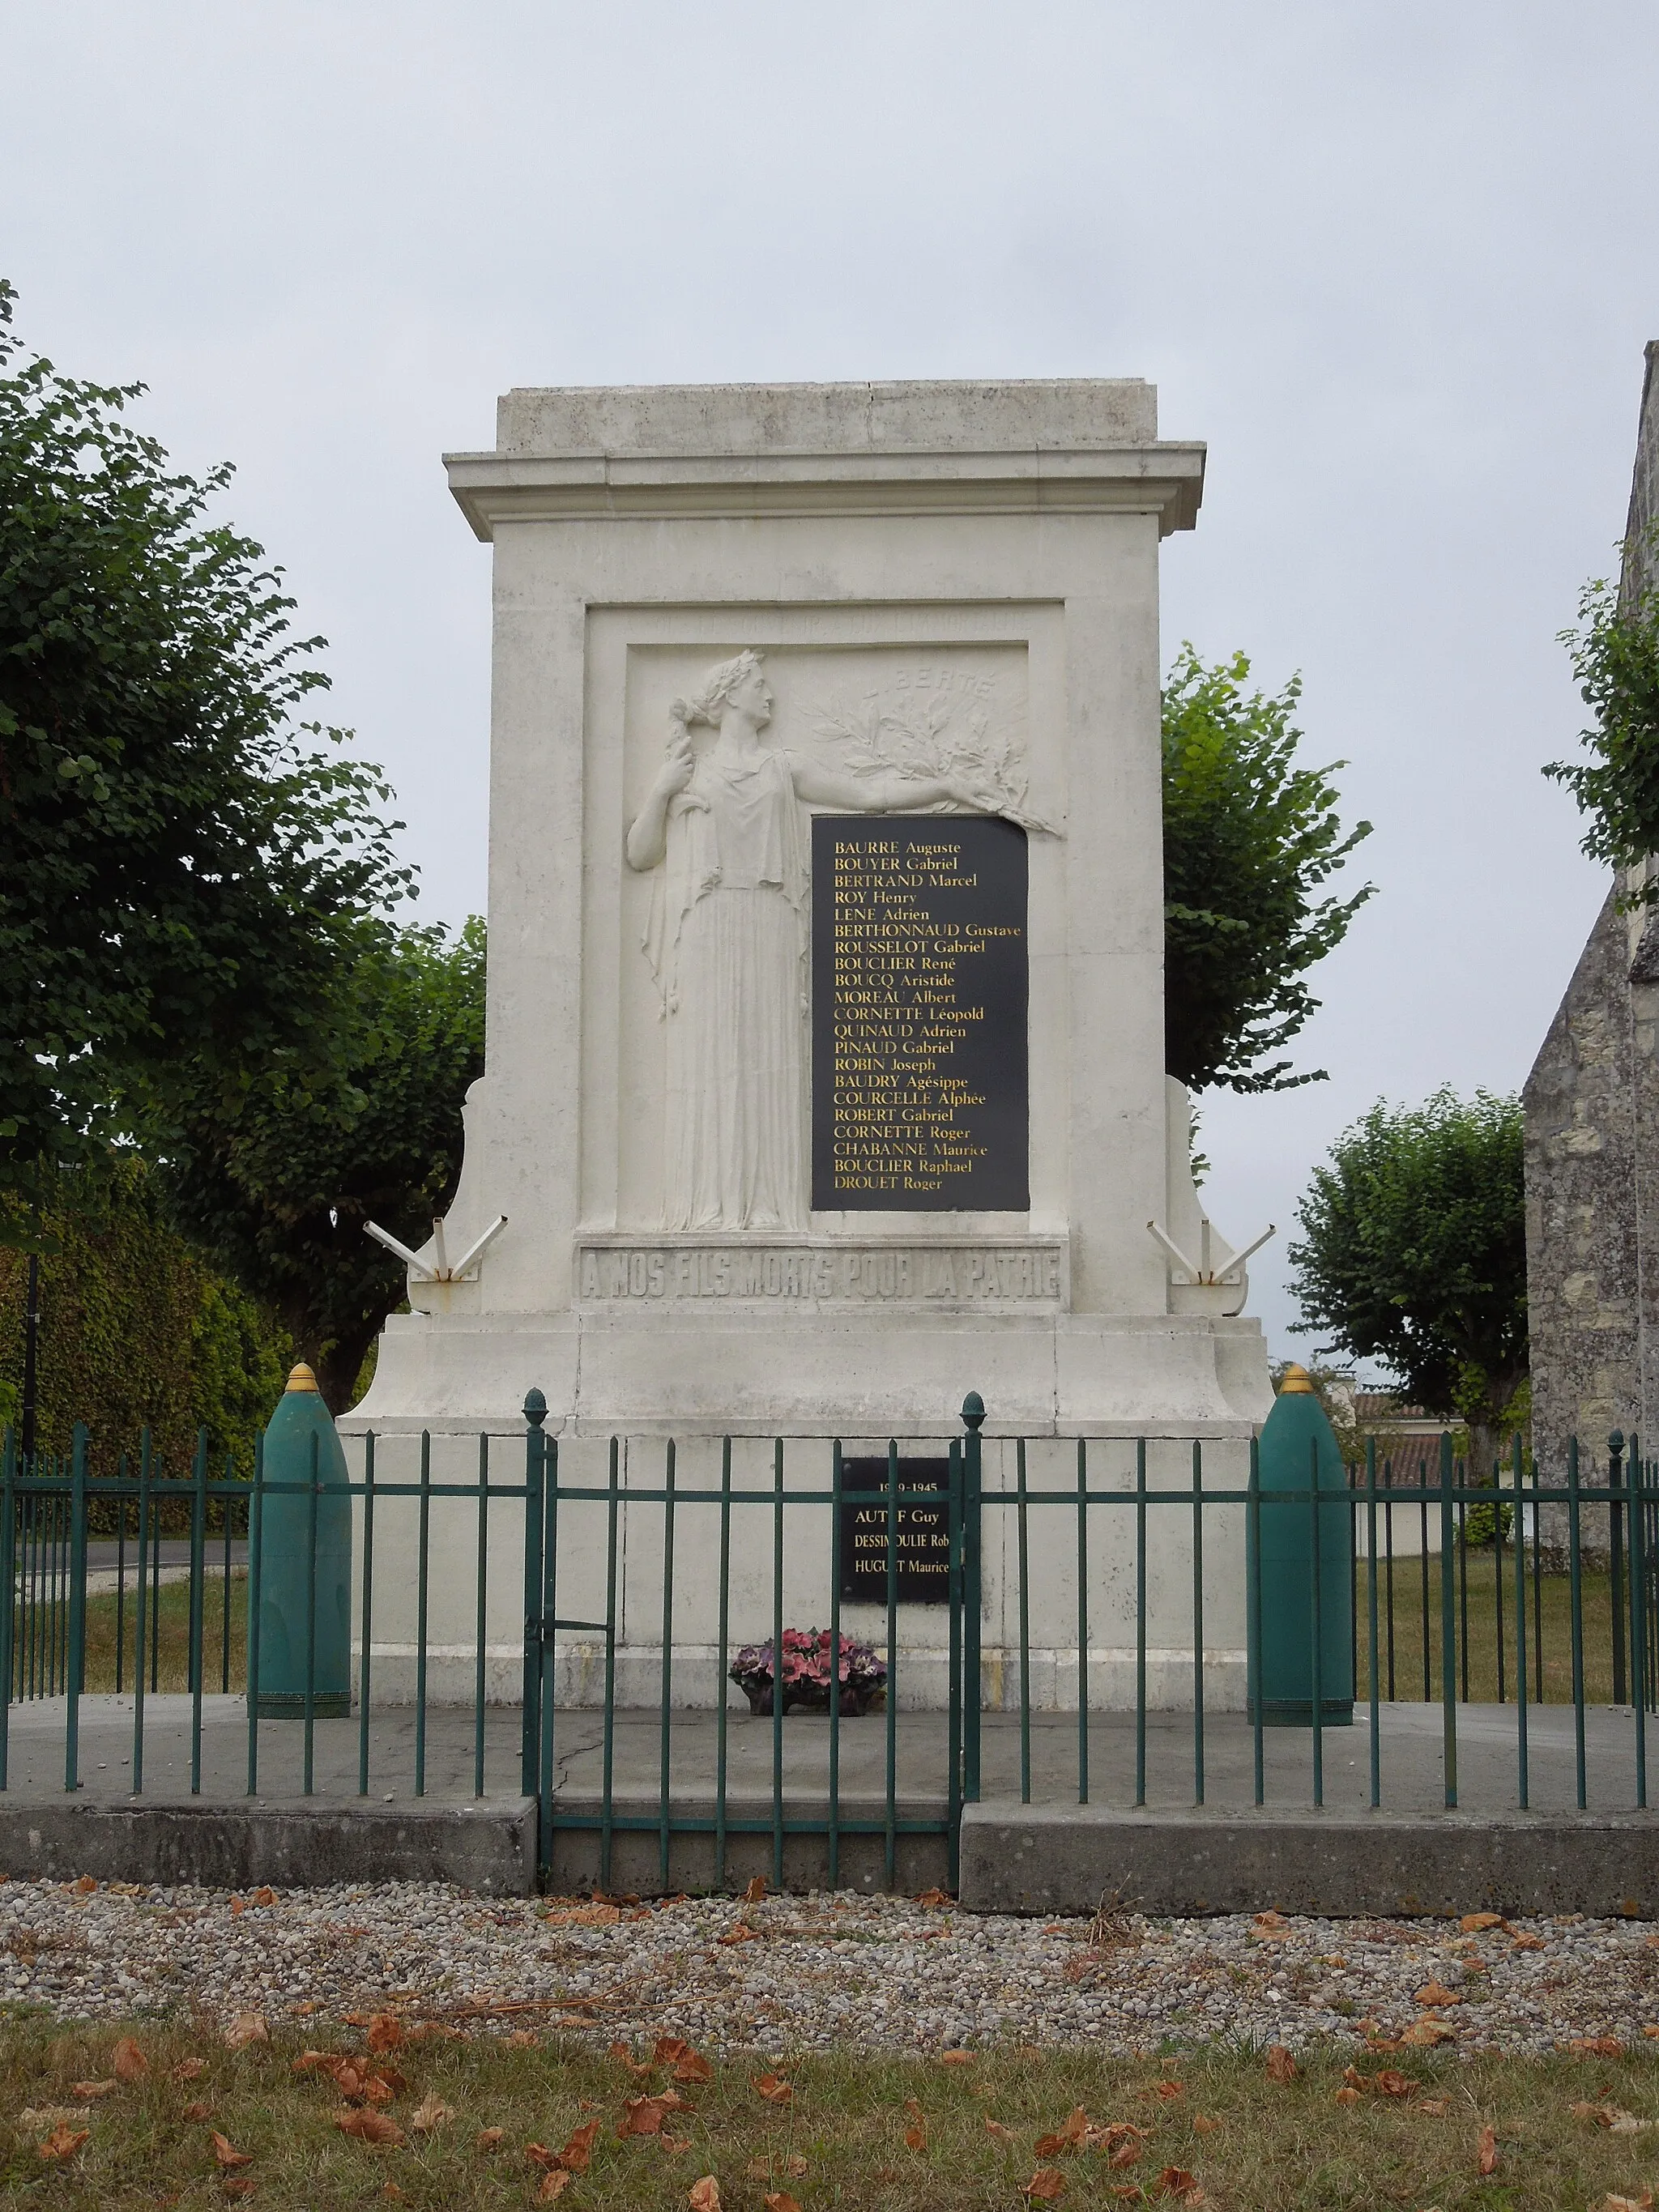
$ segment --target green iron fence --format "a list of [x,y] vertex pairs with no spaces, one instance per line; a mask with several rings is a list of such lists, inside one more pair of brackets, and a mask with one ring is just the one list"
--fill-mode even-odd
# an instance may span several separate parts
[[[481,1435],[470,1480],[435,1475],[431,1437],[414,1440],[412,1470],[392,1480],[378,1463],[386,1440],[365,1436],[353,1480],[355,1712],[321,1719],[309,1686],[297,1724],[260,1718],[262,1520],[272,1496],[320,1497],[320,1482],[268,1481],[262,1462],[211,1474],[204,1443],[188,1472],[168,1474],[145,1443],[114,1477],[90,1477],[84,1429],[65,1456],[23,1463],[8,1436],[0,1479],[0,1789],[9,1788],[12,1709],[62,1699],[64,1788],[82,1787],[82,1701],[108,1693],[131,1698],[131,1794],[143,1795],[149,1705],[173,1680],[188,1692],[190,1790],[202,1792],[204,1697],[246,1695],[246,1790],[256,1796],[269,1729],[299,1729],[303,1790],[314,1790],[317,1732],[356,1731],[358,1796],[391,1778],[375,1766],[377,1617],[413,1625],[410,1782],[425,1794],[431,1712],[434,1512],[447,1513],[438,1582],[448,1614],[470,1600],[472,1631],[443,1647],[471,1662],[471,1784],[537,1802],[543,1875],[554,1876],[562,1839],[586,1838],[608,1889],[619,1840],[651,1843],[665,1887],[678,1837],[705,1838],[716,1887],[726,1885],[734,1839],[759,1840],[781,1886],[790,1838],[819,1838],[833,1885],[852,1840],[875,1850],[890,1886],[912,1837],[942,1844],[953,1877],[961,1807],[985,1795],[987,1727],[997,1731],[997,1791],[1146,1805],[1151,1727],[1178,1694],[1196,1804],[1211,1791],[1218,1639],[1243,1614],[1244,1711],[1250,1802],[1325,1802],[1332,1695],[1349,1691],[1368,1737],[1369,1804],[1383,1803],[1387,1711],[1409,1701],[1439,1706],[1438,1785],[1447,1808],[1459,1805],[1460,1708],[1502,1707],[1512,1732],[1515,1802],[1529,1805],[1534,1718],[1540,1707],[1571,1707],[1574,1802],[1589,1806],[1588,1714],[1604,1699],[1626,1712],[1629,1802],[1646,1807],[1646,1721],[1659,1680],[1659,1471],[1620,1437],[1589,1477],[1574,1445],[1561,1480],[1546,1484],[1518,1452],[1498,1480],[1471,1480],[1443,1437],[1432,1461],[1367,1461],[1346,1489],[1262,1490],[1255,1447],[1158,1440],[988,1438],[980,1401],[967,1400],[961,1431],[933,1445],[945,1473],[924,1487],[892,1439],[872,1479],[835,1439],[770,1439],[771,1484],[753,1478],[757,1439],[612,1441],[599,1479],[546,1425],[545,1401],[531,1393],[521,1442]],[[848,1605],[847,1510],[875,1516],[883,1591],[872,1610],[885,1705],[860,1718],[827,1698],[821,1773],[804,1790],[780,1684],[793,1591],[815,1580],[837,1656]],[[1281,1597],[1263,1587],[1264,1533],[1306,1522],[1307,1758],[1293,1790],[1269,1754],[1273,1703],[1263,1672]],[[734,1788],[729,1666],[762,1601],[775,1668],[766,1789]],[[944,1552],[943,1639],[923,1651],[909,1632],[898,1538],[921,1516]],[[491,1609],[503,1605],[504,1563],[523,1601],[512,1753],[489,1742]],[[1115,1655],[1126,1759],[1103,1774],[1095,1728],[1106,1717],[1099,1647],[1103,1573],[1133,1642]],[[653,1530],[654,1637],[622,1629],[624,1527]],[[617,1728],[641,1726],[640,1651],[648,1648],[656,1754],[651,1790],[617,1783]],[[560,1782],[567,1734],[597,1728],[598,1785],[581,1803]],[[413,1535],[412,1571],[377,1589],[389,1512]],[[1334,1686],[1328,1623],[1352,1605],[1353,1641]],[[1332,1584],[1324,1534],[1340,1516],[1352,1583]],[[598,1690],[574,1703],[568,1663],[577,1650],[595,1659]],[[1062,1784],[1053,1768],[1056,1704],[1074,1735]],[[844,1786],[849,1728],[876,1795]],[[707,1723],[687,1705],[687,1684],[713,1673]],[[314,1650],[318,1558],[308,1559],[307,1648]],[[707,1762],[706,1790],[684,1788],[687,1751]],[[910,1771],[925,1753],[932,1778],[919,1810]],[[696,1529],[694,1569],[676,1565],[677,1539]]]

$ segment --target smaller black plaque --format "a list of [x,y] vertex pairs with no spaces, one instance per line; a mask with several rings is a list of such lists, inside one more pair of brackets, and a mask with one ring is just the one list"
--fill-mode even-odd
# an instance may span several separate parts
[[[939,1504],[898,1504],[895,1516],[897,1542],[896,1599],[904,1603],[945,1603],[949,1597],[949,1459],[914,1457],[898,1459],[896,1488],[901,1492],[939,1492]],[[842,1492],[861,1493],[855,1498],[844,1497],[842,1507],[842,1601],[886,1605],[889,1547],[888,1504],[889,1462],[884,1456],[843,1461]]]

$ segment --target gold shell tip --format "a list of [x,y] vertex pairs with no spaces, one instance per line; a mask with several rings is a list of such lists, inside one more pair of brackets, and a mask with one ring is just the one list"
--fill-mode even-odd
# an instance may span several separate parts
[[1281,1377],[1279,1387],[1279,1394],[1314,1394],[1314,1385],[1305,1369],[1292,1362],[1285,1369]]
[[317,1392],[319,1388],[313,1371],[308,1364],[302,1362],[295,1365],[290,1371],[286,1386],[287,1392]]

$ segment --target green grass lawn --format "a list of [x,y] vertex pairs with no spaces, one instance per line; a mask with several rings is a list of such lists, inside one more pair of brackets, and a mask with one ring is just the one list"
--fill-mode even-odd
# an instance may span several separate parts
[[[659,2134],[617,2136],[626,2101],[672,2086],[665,2065],[637,2078],[615,2059],[555,2043],[428,2039],[384,2053],[398,2141],[375,2148],[340,2131],[341,2092],[321,2070],[293,2071],[305,2039],[291,2027],[234,2053],[210,2028],[146,2022],[131,2027],[148,2068],[64,2124],[87,2139],[61,2160],[40,2156],[58,2107],[76,2108],[75,2083],[114,2079],[117,2027],[67,2027],[30,2018],[0,2027],[0,2185],[17,2200],[62,2206],[210,2205],[233,2196],[318,2212],[391,2200],[442,2211],[559,2201],[571,2212],[643,2212],[699,2204],[696,2185],[712,2176],[725,2212],[889,2209],[902,2212],[1059,2202],[1068,2207],[1200,2201],[1220,2212],[1290,2212],[1311,2208],[1601,2208],[1610,2192],[1638,2203],[1659,2175],[1659,2073],[1647,2057],[1417,2062],[1401,2072],[1416,2087],[1379,2094],[1376,2075],[1398,2059],[1367,2059],[1358,2093],[1344,2098],[1344,2059],[1319,2057],[1277,2083],[1257,2053],[1224,2052],[1112,2063],[1077,2052],[979,2051],[964,2065],[843,2053],[790,2063],[722,2062],[707,2082],[684,2082]],[[1121,2124],[1108,2146],[1036,2152],[1079,2106],[1096,2124]],[[527,2148],[554,2156],[589,2123],[598,2123],[589,2164],[561,2186]],[[316,2027],[314,2043],[327,2052],[363,2051],[364,2031]],[[1620,2133],[1574,2103],[1630,2113],[1646,2128]],[[1062,2177],[1059,2197],[1021,2194],[1041,2167]],[[769,2075],[789,2083],[788,2101],[769,2101],[754,2083]],[[220,2169],[213,2134],[248,2164]],[[448,2115],[419,2133],[414,2118],[435,2104]]]
[[[1566,1575],[1545,1575],[1539,1582],[1536,1605],[1529,1563],[1526,1585],[1527,1694],[1537,1695],[1539,1644],[1534,1631],[1541,1613],[1544,1699],[1550,1704],[1571,1704],[1572,1686],[1571,1585]],[[1468,1694],[1473,1702],[1493,1702],[1498,1694],[1498,1567],[1491,1547],[1467,1553]],[[1394,1561],[1395,1696],[1420,1700],[1425,1692],[1421,1560],[1414,1557]],[[1580,1580],[1586,1701],[1607,1705],[1613,1697],[1610,1577],[1586,1571]],[[1503,1560],[1502,1614],[1503,1690],[1506,1699],[1515,1696],[1516,1647],[1513,1550],[1506,1546]],[[1441,1570],[1437,1554],[1428,1562],[1430,1692],[1437,1701],[1442,1694]],[[1367,1565],[1362,1559],[1356,1569],[1357,1694],[1369,1695]],[[1378,1644],[1380,1695],[1389,1697],[1386,1562],[1379,1558],[1377,1568],[1379,1620]],[[1458,1689],[1461,1696],[1463,1640],[1462,1577],[1455,1560],[1452,1573],[1458,1642]]]
[[[209,1693],[245,1688],[246,1637],[246,1570],[236,1567],[230,1577],[228,1638],[223,1571],[204,1577],[203,1623],[204,1686]],[[135,1581],[129,1581],[120,1606],[113,1591],[88,1596],[86,1609],[86,1692],[111,1692],[118,1688],[118,1629],[121,1656],[118,1686],[128,1692],[133,1689],[138,1607]],[[159,1592],[159,1637],[154,1607],[147,1610],[145,1686],[180,1692],[189,1689],[190,1596],[187,1583],[164,1583]],[[52,1680],[62,1690],[67,1643],[67,1607],[60,1604],[55,1622],[43,1605],[37,1613],[20,1604],[15,1632],[19,1649],[13,1683],[22,1687],[32,1676],[40,1694]],[[58,1644],[55,1662],[46,1648],[54,1632]]]

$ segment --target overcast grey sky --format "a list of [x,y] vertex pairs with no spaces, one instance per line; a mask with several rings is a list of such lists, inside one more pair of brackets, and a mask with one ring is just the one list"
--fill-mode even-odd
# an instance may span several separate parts
[[[1644,339],[1659,334],[1659,10],[1651,0],[1434,2],[1204,0],[683,4],[147,0],[145,5],[0,3],[0,267],[21,289],[23,335],[76,374],[149,383],[143,417],[189,466],[237,463],[230,512],[286,564],[305,625],[331,638],[336,714],[392,771],[429,915],[456,919],[483,900],[489,562],[444,489],[439,453],[493,443],[494,396],[511,384],[927,376],[1144,375],[1158,383],[1164,434],[1210,441],[1200,528],[1165,544],[1165,647],[1247,648],[1268,685],[1303,671],[1307,758],[1344,758],[1348,811],[1376,824],[1362,860],[1381,890],[1316,982],[1326,1003],[1299,1050],[1333,1080],[1281,1097],[1207,1104],[1211,1209],[1236,1242],[1291,1219],[1310,1163],[1374,1099],[1521,1082],[1601,896],[1570,800],[1537,771],[1573,744],[1583,718],[1556,636],[1586,576],[1607,571],[1625,518]],[[1291,1354],[1282,1237],[1252,1268],[1271,1343]]]

